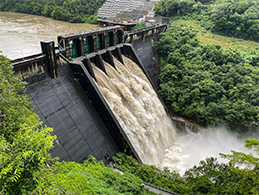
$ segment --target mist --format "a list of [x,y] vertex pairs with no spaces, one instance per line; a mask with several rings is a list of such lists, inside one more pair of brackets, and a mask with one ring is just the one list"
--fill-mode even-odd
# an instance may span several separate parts
[[194,133],[187,129],[188,133],[182,134],[177,134],[177,139],[176,137],[174,144],[170,148],[166,150],[165,155],[160,167],[167,167],[172,170],[179,172],[182,176],[186,170],[193,167],[195,165],[199,165],[200,160],[204,160],[208,157],[216,157],[219,162],[229,162],[225,159],[221,158],[220,153],[227,154],[231,154],[231,150],[247,153],[252,153],[254,156],[257,153],[252,150],[247,149],[244,145],[245,145],[244,140],[249,138],[253,138],[258,139],[258,130],[242,135],[237,133],[231,132],[224,127],[216,127],[214,128],[210,128]]

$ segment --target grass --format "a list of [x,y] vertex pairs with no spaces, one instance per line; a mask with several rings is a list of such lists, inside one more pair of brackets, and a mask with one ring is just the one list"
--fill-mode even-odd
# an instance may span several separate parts
[[193,28],[194,29],[203,31],[201,30],[204,30],[204,28],[200,26],[198,21],[194,20],[189,20],[180,19],[172,21],[171,25],[173,26],[177,26],[178,27],[183,25],[192,26]]
[[187,20],[179,19],[174,21],[170,24],[173,26],[178,26],[178,27],[183,25],[190,26],[194,29],[198,30],[197,38],[200,40],[201,44],[214,44],[219,45],[224,49],[232,48],[237,49],[241,51],[247,51],[251,49],[254,49],[259,48],[259,43],[253,41],[249,41],[241,39],[239,39],[231,37],[227,37],[214,34],[209,31],[205,30],[204,28],[200,26],[198,21],[194,20]]

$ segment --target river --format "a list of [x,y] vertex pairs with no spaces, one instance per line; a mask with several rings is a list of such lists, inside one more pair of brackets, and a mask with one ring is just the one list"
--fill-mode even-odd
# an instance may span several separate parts
[[75,32],[79,32],[88,30],[98,28],[96,25],[86,24],[77,24],[60,21],[54,20],[49,18],[33,15],[23,14],[19,13],[5,12],[0,12],[0,51],[6,56],[11,59],[15,59],[20,58],[34,54],[41,53],[40,41],[45,40],[54,40],[57,44],[57,35],[65,34]]

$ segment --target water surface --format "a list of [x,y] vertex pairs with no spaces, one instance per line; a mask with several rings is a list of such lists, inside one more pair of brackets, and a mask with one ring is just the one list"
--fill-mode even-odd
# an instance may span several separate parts
[[15,59],[39,53],[41,52],[40,41],[45,40],[54,40],[57,45],[57,35],[65,34],[75,32],[79,32],[88,30],[98,28],[96,25],[92,25],[83,23],[77,24],[60,21],[54,20],[49,18],[33,15],[23,14],[19,13],[5,12],[0,12],[0,51],[6,56],[11,59]]

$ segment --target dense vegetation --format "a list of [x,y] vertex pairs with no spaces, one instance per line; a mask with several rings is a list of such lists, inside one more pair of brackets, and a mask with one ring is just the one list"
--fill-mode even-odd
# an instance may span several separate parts
[[[167,17],[182,16],[191,18],[199,20],[204,27],[208,30],[211,30],[212,32],[227,36],[231,36],[239,38],[250,39],[250,40],[259,41],[259,5],[257,1],[249,0],[226,0],[213,2],[214,1],[205,1],[183,0],[179,1],[175,0],[160,0],[155,7],[156,15]],[[201,10],[206,7],[206,12]],[[209,5],[213,3],[214,6]]]
[[45,171],[49,174],[43,173],[40,178],[39,176],[40,184],[34,192],[38,194],[76,194],[74,195],[83,194],[137,194],[141,195],[148,194],[153,194],[144,188],[142,184],[142,180],[132,174],[128,173],[123,174],[116,172],[109,168],[104,165],[102,161],[97,161],[95,158],[91,157],[82,164],[77,163],[73,162],[67,162],[57,163],[47,170]]
[[196,14],[201,12],[201,9],[202,5],[200,2],[196,3],[195,0],[180,0],[182,1],[176,0],[160,0],[155,6],[155,11],[156,15],[158,15],[166,17],[180,16]]
[[96,23],[97,18],[96,13],[99,7],[103,4],[105,0],[0,0],[0,11],[8,11],[24,13],[37,15],[41,15],[46,17],[50,17],[54,19],[59,20],[66,21],[74,23],[80,23],[84,22],[89,23]]
[[259,41],[259,5],[257,1],[247,0],[226,0],[221,4],[220,4],[214,8],[208,13],[208,17],[209,17],[212,24],[211,29],[214,32],[229,36],[232,36]]
[[[174,192],[181,194],[259,194],[259,175],[258,162],[259,158],[256,158],[251,155],[237,152],[234,152],[230,155],[223,155],[231,161],[225,164],[224,163],[220,163],[214,158],[209,158],[203,161],[201,161],[199,165],[187,170],[183,176],[178,175],[180,174],[169,172],[166,168],[162,171],[153,166],[138,164],[132,157],[126,156],[123,154],[119,154],[114,158],[117,164],[115,164],[126,172],[132,173],[145,181]],[[255,140],[246,140],[246,146],[250,148],[255,146],[259,151],[259,141]],[[246,165],[250,168],[239,169],[238,165]]]
[[20,77],[14,77],[13,75],[11,61],[0,54],[0,194],[22,194],[28,191],[32,191],[38,183],[34,176],[40,169],[50,163],[51,158],[48,151],[52,146],[53,137],[49,135],[52,129],[42,126],[37,115],[32,110],[32,106],[29,100],[25,94],[25,83],[21,82]]
[[258,52],[254,51],[247,53],[242,53],[234,49],[223,50],[220,46],[214,45],[201,45],[195,37],[196,32],[189,28],[171,28],[161,35],[157,44],[157,49],[163,59],[160,77],[161,85],[160,93],[168,106],[175,114],[183,116],[189,119],[205,125],[214,125],[218,123],[223,123],[235,127],[250,127],[259,125],[259,92],[258,88],[259,84],[259,70],[258,61],[259,57]]

